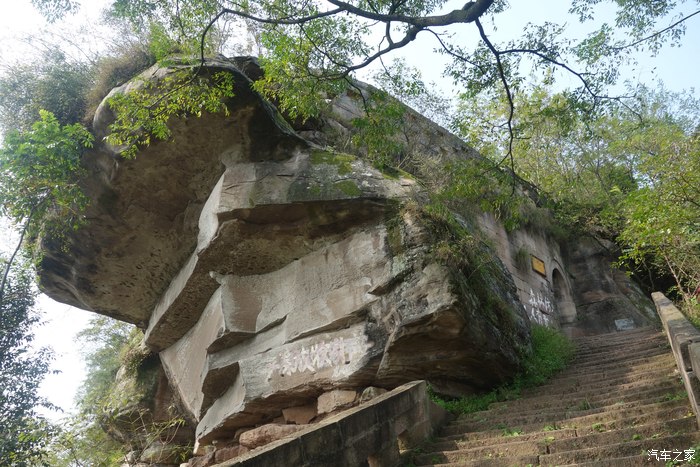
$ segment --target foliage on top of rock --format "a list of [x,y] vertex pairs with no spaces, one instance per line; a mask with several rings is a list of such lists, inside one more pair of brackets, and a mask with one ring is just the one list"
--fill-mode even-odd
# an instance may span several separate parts
[[165,73],[159,65],[155,68],[131,80],[125,89],[110,93],[107,98],[107,104],[115,116],[115,120],[109,126],[109,133],[106,138],[108,144],[121,148],[120,156],[133,159],[139,150],[150,145],[152,140],[167,140],[172,135],[168,122],[176,118],[201,117],[203,112],[228,114],[228,109],[225,103],[226,99],[234,96],[234,77],[228,72],[214,72],[209,76],[209,70],[199,67],[174,68]]

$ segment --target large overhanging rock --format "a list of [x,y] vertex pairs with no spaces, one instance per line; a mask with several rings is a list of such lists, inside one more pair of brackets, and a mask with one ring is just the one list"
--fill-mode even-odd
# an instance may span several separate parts
[[[165,369],[186,410],[196,419],[199,444],[232,438],[238,428],[272,420],[287,408],[311,403],[326,390],[341,388],[392,387],[414,379],[428,379],[446,392],[464,392],[493,387],[513,374],[529,344],[528,318],[511,277],[492,251],[495,276],[477,283],[472,279],[483,272],[445,265],[435,257],[429,224],[419,209],[406,204],[419,189],[410,176],[387,177],[359,158],[322,148],[296,134],[271,105],[250,89],[250,81],[232,61],[208,61],[208,70],[226,70],[236,78],[236,96],[227,102],[230,113],[171,121],[172,141],[154,143],[131,160],[123,160],[116,149],[102,144],[84,157],[92,176],[84,184],[92,203],[87,213],[87,224],[58,246],[46,242],[40,272],[42,289],[58,300],[137,324],[145,331],[147,344],[159,353]],[[424,124],[432,152],[454,156],[460,152],[473,156],[473,152],[439,127]],[[94,133],[104,136],[113,117],[104,103],[96,112]],[[337,101],[349,116],[350,98],[341,96]],[[152,69],[145,76],[162,76],[167,70]],[[129,84],[113,92],[128,92]]]
[[492,302],[486,304],[460,271],[442,265],[433,258],[424,222],[408,209],[397,215],[381,217],[275,270],[253,275],[230,274],[217,276],[218,288],[211,294],[197,323],[180,339],[160,354],[185,406],[199,421],[197,441],[203,443],[232,438],[239,427],[252,426],[277,417],[285,408],[312,403],[322,392],[335,388],[392,387],[409,380],[427,378],[446,387],[460,385],[463,391],[490,387],[503,381],[516,370],[528,339],[525,314],[516,297],[514,284],[503,273],[504,283],[491,283]]
[[[309,148],[284,122],[272,106],[251,90],[249,79],[229,61],[211,61],[211,71],[225,69],[235,77],[236,95],[227,103],[234,110],[229,116],[204,114],[201,118],[188,118],[170,122],[173,137],[167,142],[158,142],[142,150],[135,160],[123,160],[115,148],[99,143],[83,157],[91,176],[85,182],[85,192],[92,202],[86,213],[87,225],[64,242],[44,244],[39,274],[41,289],[56,300],[146,327],[153,309],[172,280],[197,245],[199,215],[205,202],[227,167],[239,163],[290,161]],[[106,135],[113,116],[104,101],[96,111],[93,131],[98,137]],[[145,79],[162,74],[157,67],[142,74]],[[112,92],[123,92],[128,84]]]

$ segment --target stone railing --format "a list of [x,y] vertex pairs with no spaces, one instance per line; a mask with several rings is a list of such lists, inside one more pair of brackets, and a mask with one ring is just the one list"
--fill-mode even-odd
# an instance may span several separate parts
[[689,398],[699,426],[700,426],[700,412],[699,408],[700,394],[700,333],[674,305],[669,299],[659,292],[654,292],[652,297],[668,338]]
[[368,402],[328,418],[287,438],[272,443],[214,467],[240,467],[301,466],[349,466],[394,467],[400,464],[399,448],[415,446],[431,436],[438,427],[444,424],[449,416],[447,412],[432,402],[427,396],[426,383],[422,381],[415,381],[403,385]]

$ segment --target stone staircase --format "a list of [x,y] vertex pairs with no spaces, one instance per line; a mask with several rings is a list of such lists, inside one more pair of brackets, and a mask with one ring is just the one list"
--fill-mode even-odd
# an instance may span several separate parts
[[[571,365],[545,385],[525,392],[519,400],[492,404],[489,410],[462,416],[444,427],[439,436],[407,458],[407,465],[492,466],[564,465],[615,466],[663,465],[675,458],[683,461],[700,442],[700,432],[682,383],[666,335],[652,327],[575,339],[577,352]],[[694,455],[696,462],[700,457],[699,452]]]

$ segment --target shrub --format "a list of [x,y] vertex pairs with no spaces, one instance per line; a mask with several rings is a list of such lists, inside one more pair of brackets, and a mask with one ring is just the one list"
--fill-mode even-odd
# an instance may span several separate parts
[[99,60],[94,71],[94,84],[86,94],[87,108],[88,110],[85,116],[85,120],[91,120],[95,110],[102,100],[114,87],[122,85],[147,68],[156,62],[155,57],[146,47],[138,44],[128,47],[116,55],[105,57]]
[[440,398],[437,394],[430,392],[431,398],[439,405],[450,412],[458,414],[465,414],[487,410],[491,403],[519,398],[522,389],[541,385],[565,367],[573,356],[574,346],[562,333],[554,329],[537,325],[533,325],[531,330],[532,334],[532,352],[526,356],[523,362],[523,370],[510,383],[497,388],[485,394],[465,396],[459,399],[447,400]]
[[0,79],[0,128],[6,133],[13,131],[30,131],[33,123],[40,119],[39,111],[44,110],[50,112],[62,126],[82,121],[86,106],[85,96],[92,83],[91,68],[86,64],[70,60],[65,54],[57,49],[50,49],[31,64],[16,64],[8,66]]
[[536,325],[532,327],[532,342],[533,352],[525,359],[524,366],[524,372],[518,377],[520,378],[518,382],[522,388],[537,386],[542,384],[565,367],[573,356],[574,350],[573,344],[559,331],[548,327]]

